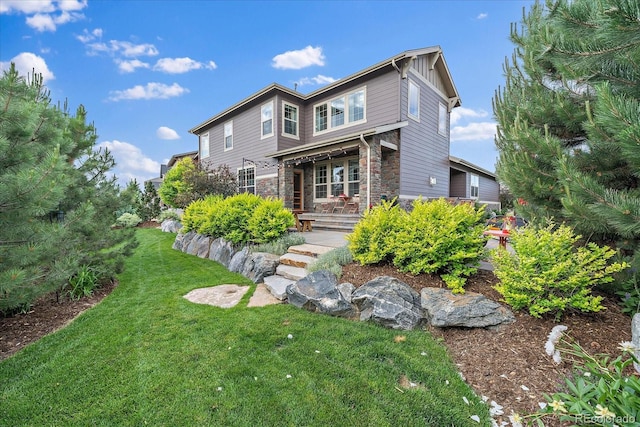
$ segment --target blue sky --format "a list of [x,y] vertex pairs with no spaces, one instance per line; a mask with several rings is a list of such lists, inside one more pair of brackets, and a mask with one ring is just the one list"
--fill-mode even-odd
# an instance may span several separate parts
[[82,103],[97,128],[99,146],[110,148],[117,162],[115,172],[122,186],[135,177],[140,182],[159,175],[160,165],[175,154],[198,149],[197,138],[187,130],[274,82],[307,93],[404,51],[440,44],[463,104],[451,113],[451,153],[494,172],[497,153],[494,143],[495,125],[491,101],[497,88],[504,85],[503,66],[506,57],[511,58],[514,46],[509,40],[510,24],[521,20],[523,8],[528,9],[535,1],[277,1],[212,1],[0,0],[0,67],[5,70],[13,61],[24,74],[34,68],[43,75],[54,102],[68,100],[72,112]]

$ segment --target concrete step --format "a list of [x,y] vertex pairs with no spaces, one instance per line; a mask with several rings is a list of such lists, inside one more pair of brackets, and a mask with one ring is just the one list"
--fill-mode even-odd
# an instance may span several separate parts
[[309,244],[296,245],[289,247],[288,252],[293,254],[297,254],[304,255],[311,257],[317,257],[334,249],[336,249],[332,247]]
[[280,263],[283,264],[292,266],[297,267],[305,268],[317,259],[315,257],[301,254],[293,253],[288,253],[280,256]]
[[316,229],[322,229],[349,232],[353,231],[354,228],[361,218],[361,214],[331,214],[313,213],[308,213],[300,214],[300,218],[309,219],[314,219],[313,228]]
[[291,280],[296,281],[305,277],[310,273],[306,269],[298,267],[288,266],[290,265],[279,264],[276,270],[276,275],[278,275]]
[[281,301],[286,299],[286,288],[291,284],[295,283],[295,280],[292,280],[279,275],[272,275],[264,278],[264,285],[274,297]]

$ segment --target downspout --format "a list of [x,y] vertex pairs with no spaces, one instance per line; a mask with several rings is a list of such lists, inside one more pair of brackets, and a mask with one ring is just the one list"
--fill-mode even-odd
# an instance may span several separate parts
[[361,142],[367,147],[367,194],[366,198],[367,200],[366,209],[368,210],[371,205],[371,167],[370,163],[371,155],[371,147],[366,141],[362,133],[361,132],[360,137]]

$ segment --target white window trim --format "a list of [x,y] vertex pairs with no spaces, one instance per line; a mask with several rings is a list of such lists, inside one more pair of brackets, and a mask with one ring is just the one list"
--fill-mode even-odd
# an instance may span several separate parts
[[[260,119],[260,129],[261,139],[264,139],[272,137],[275,135],[275,116],[274,105],[273,100],[261,106]],[[263,134],[263,123],[265,122],[263,119],[263,112],[266,107],[271,107],[271,133],[267,134]]]
[[[313,136],[321,135],[327,133],[340,129],[346,128],[367,122],[367,87],[364,86],[357,89],[344,93],[339,96],[336,96],[319,103],[313,105],[312,111],[313,119]],[[359,120],[351,122],[349,121],[348,104],[348,97],[350,95],[362,91],[364,96],[364,105],[363,118]],[[343,98],[345,107],[344,114],[344,124],[334,127],[331,126],[331,102],[339,98]],[[316,108],[323,105],[327,105],[327,129],[320,131],[316,131]]]
[[[479,190],[480,184],[479,175],[474,174],[470,174],[469,193],[469,197],[473,199],[478,199],[479,197]],[[474,196],[472,193],[473,193],[473,189],[474,187],[478,189],[478,194]],[[474,177],[477,181],[477,186],[473,186]]]
[[[281,136],[299,140],[300,126],[300,107],[297,105],[283,100],[282,105],[282,131]],[[285,106],[288,106],[296,108],[297,112],[296,130],[296,134],[289,134],[285,132]],[[314,114],[315,116],[315,109]]]
[[[224,151],[229,151],[233,149],[233,144],[234,146],[233,139],[233,119],[232,121],[226,122],[223,126],[223,145]],[[227,148],[226,140],[228,136],[231,136],[231,146]],[[230,135],[226,134],[227,125],[228,127],[229,125],[231,130]]]
[[[210,155],[209,136],[209,132],[200,135],[200,142],[199,147],[200,149],[199,158],[208,158]],[[206,147],[206,155],[203,149],[203,147]],[[205,140],[206,138],[206,144],[203,144]]]
[[[333,163],[343,162],[344,167],[343,192],[350,197],[354,197],[356,194],[348,194],[349,188],[349,183],[354,181],[349,181],[348,174],[349,161],[354,160],[358,161],[359,157],[349,156],[351,157],[344,157],[318,162],[315,163],[313,169],[313,198],[314,202],[325,202],[331,199],[332,174],[331,165]],[[327,165],[327,184],[316,184],[316,166]],[[315,188],[320,185],[327,185],[327,198],[316,198],[316,193]],[[361,180],[356,181],[361,183]]]
[[[415,121],[420,122],[420,101],[421,103],[420,94],[420,87],[417,83],[410,79],[408,79],[407,90],[407,116]],[[411,114],[411,89],[412,85],[417,91],[417,115]]]
[[244,192],[246,191],[241,191],[241,188],[245,188],[249,186],[240,187],[240,179],[239,175],[240,171],[245,171],[253,168],[254,180],[253,186],[254,192],[249,194],[256,194],[257,189],[257,185],[256,169],[255,165],[250,165],[243,168],[238,166],[236,176],[238,180],[238,192]]
[[[438,111],[438,134],[443,136],[447,136],[448,134],[447,130],[448,114],[448,109],[446,105],[442,102],[439,102]],[[443,122],[441,122],[442,118],[441,116],[443,112],[444,110],[444,117]],[[443,128],[442,130],[440,124],[443,123]]]

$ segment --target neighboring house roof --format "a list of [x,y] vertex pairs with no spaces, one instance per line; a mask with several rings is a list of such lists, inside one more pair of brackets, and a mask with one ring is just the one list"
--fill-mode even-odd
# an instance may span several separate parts
[[171,168],[175,163],[183,158],[188,157],[190,157],[195,160],[198,156],[198,151],[196,150],[197,151],[192,151],[178,154],[174,154],[170,159],[167,164],[167,170]]
[[362,77],[386,67],[392,67],[405,76],[408,69],[408,65],[401,69],[399,63],[406,59],[410,60],[421,55],[432,55],[429,61],[430,67],[437,68],[443,79],[446,91],[446,95],[449,99],[450,108],[461,106],[461,100],[444,57],[440,45],[425,48],[410,50],[401,53],[341,79],[310,93],[305,95],[278,84],[273,83],[192,128],[189,132],[196,135],[216,122],[233,113],[241,110],[249,104],[276,91],[283,92],[304,102]]
[[495,174],[481,167],[467,161],[463,159],[453,156],[449,156],[449,158],[450,162],[461,165],[474,170],[481,173],[489,176],[493,178],[497,178]]

